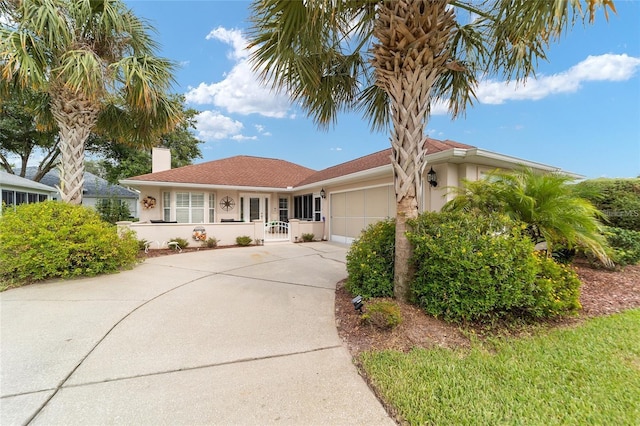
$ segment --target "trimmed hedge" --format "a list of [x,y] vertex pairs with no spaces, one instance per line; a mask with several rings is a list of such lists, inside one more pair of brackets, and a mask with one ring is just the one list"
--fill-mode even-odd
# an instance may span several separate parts
[[0,281],[4,286],[15,286],[48,279],[84,276],[90,276],[117,271],[123,268],[130,267],[137,262],[138,242],[133,233],[126,233],[122,237],[118,236],[116,227],[101,220],[98,213],[88,208],[54,201],[41,202],[43,203],[23,204],[13,209],[5,209],[0,220]]
[[414,301],[429,314],[454,322],[490,322],[504,318],[509,319],[526,317],[541,318],[572,314],[580,308],[579,299],[580,280],[572,269],[534,251],[533,243],[525,232],[526,224],[515,222],[505,216],[493,215],[476,215],[459,213],[425,213],[410,224],[413,229],[408,236],[414,247],[415,276],[412,286]]
[[395,242],[395,221],[390,219],[372,224],[363,231],[358,239],[353,242],[346,257],[348,277],[345,287],[350,293],[360,295],[366,299],[376,297],[393,297]]
[[640,262],[640,232],[621,228],[610,228],[606,228],[606,232],[605,234],[609,244],[614,251],[613,258],[616,264],[623,266],[636,264]]
[[413,229],[408,236],[414,247],[413,260],[417,271],[411,288],[416,303],[429,314],[450,321],[462,321],[481,322],[500,318],[533,305],[534,299],[532,292],[536,276],[536,263],[532,254],[534,249],[532,241],[523,231],[526,226],[518,226],[505,216],[489,215],[473,215],[465,213],[426,213],[410,223]]
[[613,179],[602,178],[598,179],[587,180],[576,184],[576,189],[581,196],[589,200],[604,214],[607,219],[607,225],[616,228],[620,228],[629,230],[640,231],[640,178],[618,179]]
[[533,294],[534,298],[534,304],[527,310],[535,317],[544,318],[572,314],[581,309],[581,305],[579,301],[581,283],[575,271],[572,266],[558,263],[551,258],[545,256],[543,252],[536,252],[535,256],[538,268]]

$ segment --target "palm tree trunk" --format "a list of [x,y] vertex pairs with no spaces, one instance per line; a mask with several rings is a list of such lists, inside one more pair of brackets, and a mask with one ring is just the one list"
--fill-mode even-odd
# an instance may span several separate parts
[[63,202],[74,204],[81,204],[84,181],[84,155],[85,143],[97,121],[99,109],[92,101],[79,92],[74,92],[64,88],[52,92],[51,101],[51,110],[59,129],[59,145],[61,157],[60,184],[59,188]]
[[379,10],[379,17],[374,30],[374,35],[379,42],[373,48],[373,65],[376,71],[376,84],[385,90],[390,97],[393,127],[391,134],[391,143],[393,150],[392,161],[394,172],[397,207],[394,294],[396,298],[407,301],[410,295],[410,284],[414,272],[411,264],[412,248],[406,237],[407,221],[418,216],[421,176],[424,164],[424,132],[428,115],[431,89],[439,75],[444,71],[449,56],[447,47],[455,22],[453,11],[447,9],[448,0],[390,0],[383,2]]

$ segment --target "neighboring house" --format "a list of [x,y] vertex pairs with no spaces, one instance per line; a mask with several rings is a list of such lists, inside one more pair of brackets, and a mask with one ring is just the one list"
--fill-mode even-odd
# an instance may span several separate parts
[[13,206],[26,203],[31,203],[40,202],[52,199],[56,192],[56,188],[39,183],[33,181],[4,171],[0,171],[0,190],[1,194],[0,211],[0,216],[2,213],[2,209],[8,206]]
[[[85,172],[84,176],[83,199],[82,204],[94,208],[98,200],[110,198],[117,199],[127,204],[133,217],[138,217],[139,210],[138,205],[139,194],[122,186],[111,184],[104,179],[89,172]],[[54,168],[42,177],[40,183],[54,187],[59,187],[60,183],[59,170]],[[28,178],[33,178],[37,171],[37,167],[27,167],[25,175]],[[60,197],[56,190],[56,198],[60,200]]]
[[[248,235],[257,240],[270,240],[274,229],[278,230],[276,239],[296,240],[304,233],[313,233],[316,237],[349,244],[368,224],[396,215],[396,206],[393,171],[391,164],[391,148],[319,171],[315,171],[283,160],[245,156],[238,156],[170,170],[170,158],[157,157],[164,165],[154,165],[155,172],[122,180],[121,184],[139,189],[141,203],[140,222],[128,226],[138,233],[138,237],[157,242],[158,248],[175,237],[188,238],[193,227],[194,234],[204,229],[223,244],[233,244],[235,236]],[[446,188],[460,185],[462,179],[477,180],[494,169],[513,169],[521,165],[545,172],[560,171],[559,168],[499,154],[449,140],[443,141],[428,139],[425,144],[427,165],[423,175],[419,202],[421,211],[438,211],[452,196]]]

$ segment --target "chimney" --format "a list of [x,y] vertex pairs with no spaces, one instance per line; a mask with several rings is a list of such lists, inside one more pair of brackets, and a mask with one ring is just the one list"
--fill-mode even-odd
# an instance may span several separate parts
[[171,169],[171,154],[170,149],[164,148],[152,147],[152,173],[160,172]]

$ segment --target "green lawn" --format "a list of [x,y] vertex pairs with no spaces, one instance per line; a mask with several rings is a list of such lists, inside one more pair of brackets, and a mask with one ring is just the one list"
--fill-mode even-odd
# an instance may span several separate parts
[[538,425],[640,425],[640,310],[632,310],[622,314],[590,320],[578,328],[548,331],[536,337],[519,339],[505,339],[464,350],[435,349],[431,350],[416,349],[407,354],[391,351],[363,353],[360,362],[381,396],[396,409],[402,418],[412,425],[486,425],[509,424]]

